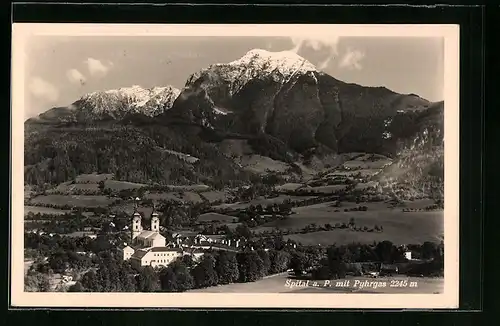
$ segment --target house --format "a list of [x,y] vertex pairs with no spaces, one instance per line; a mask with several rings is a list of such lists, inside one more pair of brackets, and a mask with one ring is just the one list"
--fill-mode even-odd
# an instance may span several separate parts
[[404,257],[408,260],[412,260],[412,253],[411,251],[407,251],[405,252],[404,253]]
[[182,232],[177,232],[172,234],[175,243],[179,245],[184,244],[191,244],[195,242],[195,239],[198,234],[197,232],[189,231],[180,231]]
[[197,234],[194,239],[194,242],[197,243],[205,242],[216,243],[220,243],[225,240],[226,236],[227,235],[213,235]]
[[123,260],[128,260],[131,258],[135,251],[135,249],[126,243],[125,243],[117,248]]
[[178,258],[184,256],[184,250],[181,248],[159,247],[155,247],[150,249],[139,249],[134,252],[130,258],[131,265],[136,268],[148,266],[155,267],[164,266],[168,266],[172,262]]
[[204,253],[202,250],[195,249],[193,250],[186,250],[183,248],[161,247],[155,247],[150,249],[139,249],[135,251],[129,259],[131,264],[134,268],[138,268],[147,266],[156,267],[168,266],[171,263],[177,259],[184,256],[191,256],[194,261],[199,261]]

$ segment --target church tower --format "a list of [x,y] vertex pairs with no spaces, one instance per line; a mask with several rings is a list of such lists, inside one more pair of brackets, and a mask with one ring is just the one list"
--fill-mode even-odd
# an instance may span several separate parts
[[153,203],[153,211],[151,217],[151,231],[155,232],[159,232],[159,216],[155,209],[155,205]]
[[143,230],[141,223],[142,218],[140,214],[137,210],[137,204],[135,204],[133,217],[132,220],[132,225],[131,229],[132,235],[132,239],[135,239]]

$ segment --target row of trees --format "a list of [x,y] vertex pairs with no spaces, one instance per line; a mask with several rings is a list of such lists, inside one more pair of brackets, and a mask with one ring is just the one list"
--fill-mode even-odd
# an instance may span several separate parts
[[144,292],[183,292],[187,290],[237,282],[253,282],[267,275],[282,272],[288,268],[290,261],[290,254],[283,250],[279,251],[273,250],[268,251],[261,250],[234,253],[225,251],[211,252],[205,254],[200,262],[196,263],[188,256],[183,256],[172,263],[167,267],[157,269],[147,266],[138,272],[133,270],[127,262],[121,262],[117,260],[103,260],[98,269],[87,272],[77,284],[70,289],[70,291],[81,292],[129,292],[133,291]]
[[81,255],[76,253],[82,252],[91,253],[98,255],[113,248],[112,242],[116,242],[113,235],[101,235],[94,239],[85,236],[79,237],[67,237],[56,235],[51,236],[45,234],[41,235],[34,233],[26,233],[24,239],[24,249],[31,249],[38,253],[39,257],[48,257],[49,265],[55,270],[60,271],[64,269],[63,262],[70,262],[70,268],[75,266],[71,266],[71,262],[79,261],[83,259]]
[[383,241],[372,245],[355,243],[347,245],[338,246],[334,245],[325,249],[310,247],[306,250],[296,251],[292,254],[291,267],[298,275],[305,271],[311,271],[314,278],[319,279],[342,278],[351,270],[353,266],[362,266],[358,263],[364,263],[409,264],[404,254],[406,250],[411,248],[412,252],[426,261],[422,263],[418,262],[414,266],[406,267],[409,273],[414,268],[419,268],[428,275],[433,273],[436,274],[442,273],[444,265],[444,250],[443,243],[437,244],[430,242],[426,242],[421,245],[412,245],[407,248],[399,247],[388,241]]

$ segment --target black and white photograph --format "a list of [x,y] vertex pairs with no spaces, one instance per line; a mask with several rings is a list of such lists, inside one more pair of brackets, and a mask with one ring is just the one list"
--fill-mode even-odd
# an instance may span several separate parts
[[112,25],[85,24],[13,24],[11,280],[12,304],[18,306],[277,308],[452,308],[458,306],[458,162],[458,27],[450,25]]

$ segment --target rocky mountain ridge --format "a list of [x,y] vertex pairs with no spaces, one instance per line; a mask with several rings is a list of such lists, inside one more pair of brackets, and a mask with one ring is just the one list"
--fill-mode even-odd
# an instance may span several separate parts
[[[378,191],[398,195],[403,192],[418,196],[430,191],[440,191],[442,185],[443,155],[443,102],[432,103],[414,94],[399,94],[384,87],[369,87],[346,83],[320,71],[309,62],[294,53],[284,52],[274,53],[263,50],[252,50],[241,58],[230,63],[212,65],[190,76],[182,90],[167,87],[147,89],[137,86],[87,94],[68,107],[54,108],[27,122],[25,146],[25,161],[30,166],[28,183],[61,182],[75,174],[99,171],[105,173],[127,172],[124,179],[142,183],[161,182],[214,182],[220,186],[227,183],[246,182],[251,179],[241,162],[250,161],[254,171],[275,164],[286,170],[286,164],[313,175],[330,165],[326,159],[344,153],[366,153],[386,157],[390,164],[381,168],[371,181],[376,183]],[[334,168],[327,179],[320,175],[317,179],[318,184],[330,185],[338,175]],[[171,150],[198,158],[196,162],[187,163],[171,154]],[[244,156],[233,149],[239,146],[247,148]],[[46,130],[36,127],[41,124],[48,125]],[[103,125],[96,125],[93,121],[104,121]],[[139,158],[137,152],[147,149]],[[174,167],[175,173],[166,173]],[[89,121],[95,130],[88,128]]]
[[141,114],[148,117],[153,117],[163,113],[163,110],[170,108],[181,91],[171,86],[147,88],[147,89],[137,85],[134,86],[104,91],[92,92],[84,95],[79,99],[67,107],[61,107],[53,108],[28,121],[32,123],[55,122],[91,121],[98,120],[119,120],[129,114]]
[[[368,87],[345,83],[317,70],[310,62],[293,53],[284,52],[274,53],[263,50],[251,50],[240,59],[227,64],[213,65],[191,76],[170,110],[164,110],[163,122],[182,121],[196,124],[205,128],[239,134],[260,135],[264,134],[277,139],[293,150],[299,152],[303,152],[319,146],[323,146],[335,152],[360,151],[383,153],[395,153],[393,142],[384,132],[384,121],[402,112],[426,110],[432,103],[414,94],[405,95],[396,93],[384,87]],[[374,134],[363,138],[367,131]]]

